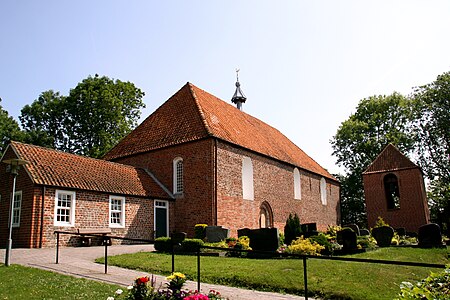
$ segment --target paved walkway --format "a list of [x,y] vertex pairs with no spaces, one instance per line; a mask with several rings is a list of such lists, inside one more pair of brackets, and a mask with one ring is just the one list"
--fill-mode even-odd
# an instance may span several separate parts
[[[95,263],[96,258],[104,256],[104,247],[60,247],[59,264],[55,264],[56,248],[30,249],[13,249],[11,253],[11,263],[23,265],[57,272],[78,277],[101,281],[126,286],[130,285],[135,278],[142,276],[151,276],[151,274],[112,266],[108,266],[108,274],[104,274],[104,265]],[[251,299],[266,300],[300,300],[305,298],[298,296],[288,295],[266,292],[262,292],[250,290],[217,285],[202,283],[201,288],[203,292],[207,292],[212,289],[220,292],[223,296],[233,300],[247,300]],[[153,245],[115,245],[108,247],[108,256],[126,253],[131,253],[143,251],[154,251]],[[197,282],[188,281],[185,286],[189,290],[197,290]],[[156,275],[157,286],[164,285],[165,281],[165,277]],[[5,249],[0,249],[0,260],[4,262]]]

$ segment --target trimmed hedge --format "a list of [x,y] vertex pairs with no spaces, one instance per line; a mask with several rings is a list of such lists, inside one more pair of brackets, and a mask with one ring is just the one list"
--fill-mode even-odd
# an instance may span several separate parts
[[[197,251],[199,247],[204,245],[203,241],[199,239],[185,239],[185,240],[181,242],[181,246],[176,246],[175,249],[176,252],[195,252]],[[154,246],[156,251],[165,252],[172,252],[172,243],[171,238],[167,237],[162,237],[155,239],[155,243]]]

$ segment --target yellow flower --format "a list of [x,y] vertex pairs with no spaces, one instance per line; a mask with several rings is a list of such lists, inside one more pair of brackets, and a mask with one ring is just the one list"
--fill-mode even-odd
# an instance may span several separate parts
[[172,275],[179,278],[182,278],[183,279],[187,277],[182,273],[178,272],[174,272]]

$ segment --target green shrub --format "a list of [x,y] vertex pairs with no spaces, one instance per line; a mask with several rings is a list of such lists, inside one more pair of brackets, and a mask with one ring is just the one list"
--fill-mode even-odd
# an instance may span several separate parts
[[186,252],[197,252],[199,248],[199,247],[204,245],[204,242],[200,239],[186,239],[181,242],[181,251]]
[[376,240],[371,236],[358,236],[357,238],[357,242],[358,248],[363,249],[375,249],[376,247]]
[[206,227],[209,225],[205,224],[196,224],[194,228],[194,238],[197,239],[202,239],[202,240],[206,238]]
[[286,252],[291,254],[310,255],[320,255],[320,253],[325,247],[320,245],[316,242],[312,242],[308,239],[303,239],[303,235],[295,240],[287,247],[287,251]]
[[329,254],[331,254],[333,251],[333,246],[328,240],[327,236],[323,233],[319,233],[319,235],[312,236],[308,238],[313,244],[314,242],[324,247],[324,253]]
[[417,299],[430,300],[449,299],[450,291],[450,265],[445,270],[439,273],[432,273],[425,279],[415,285],[409,282],[403,282],[399,285],[401,290],[398,299]]
[[172,250],[172,245],[171,238],[167,237],[158,237],[160,238],[156,238],[155,241],[154,246],[156,251],[165,252],[171,252]]
[[284,232],[285,244],[290,245],[292,241],[301,236],[301,231],[300,220],[296,212],[293,216],[291,213],[286,221],[286,224],[284,228]]

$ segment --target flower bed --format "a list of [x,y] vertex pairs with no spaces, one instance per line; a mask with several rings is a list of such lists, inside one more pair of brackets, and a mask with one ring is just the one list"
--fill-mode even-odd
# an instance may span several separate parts
[[210,290],[208,294],[203,294],[198,291],[189,291],[183,290],[183,286],[186,281],[186,277],[183,273],[175,272],[165,278],[168,280],[167,287],[163,289],[154,287],[156,282],[153,276],[151,277],[140,277],[135,280],[133,284],[127,287],[127,291],[125,292],[121,289],[116,290],[114,297],[108,297],[107,300],[123,299],[130,300],[221,300],[226,299],[221,296],[219,292],[212,290]]

